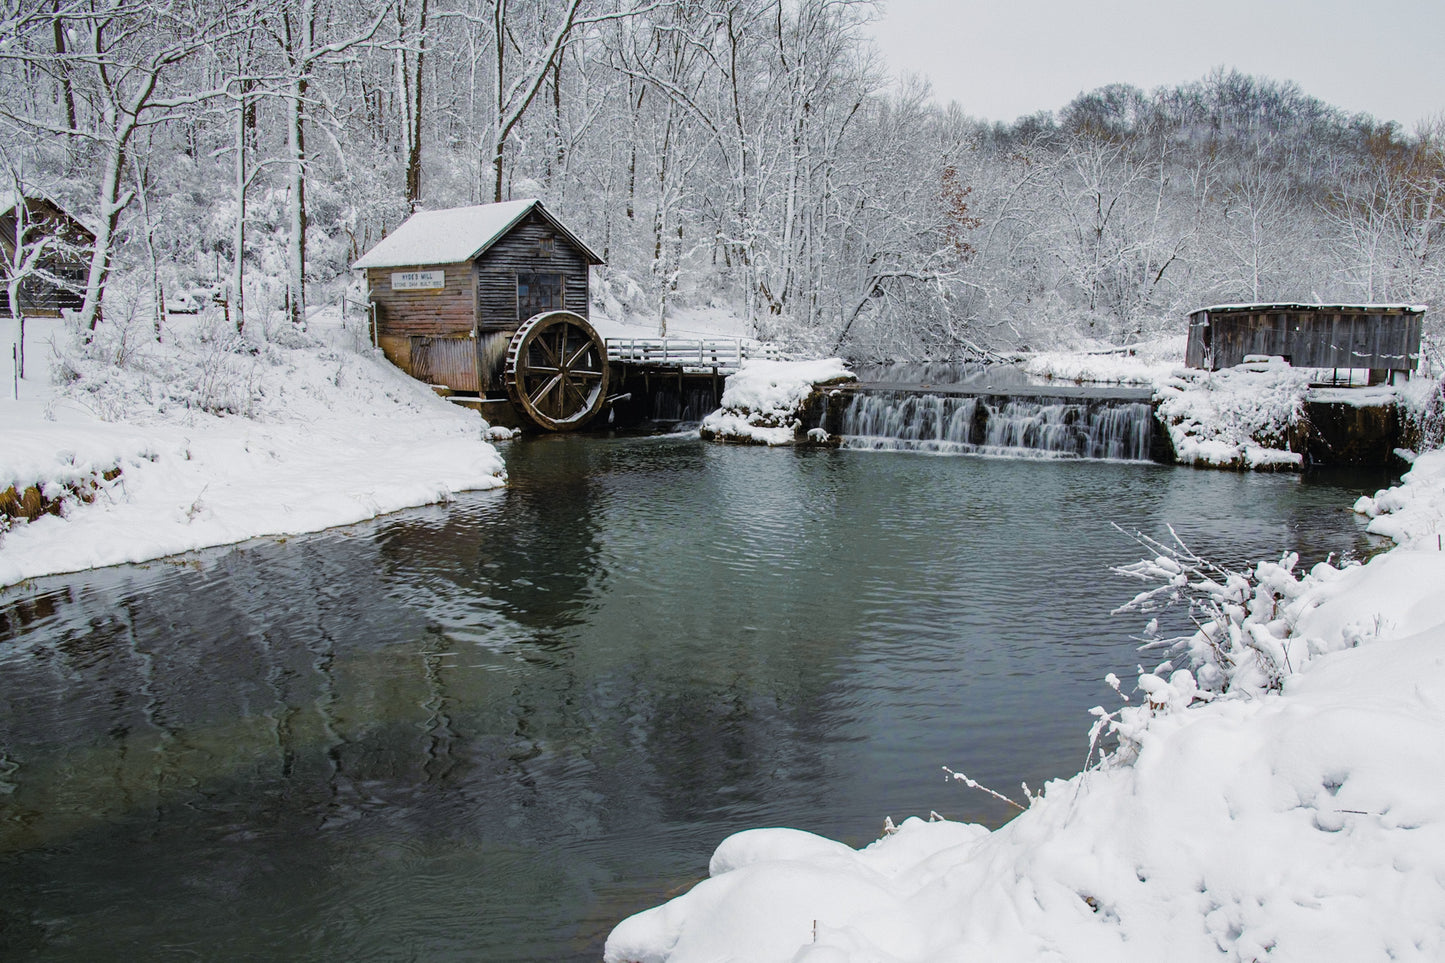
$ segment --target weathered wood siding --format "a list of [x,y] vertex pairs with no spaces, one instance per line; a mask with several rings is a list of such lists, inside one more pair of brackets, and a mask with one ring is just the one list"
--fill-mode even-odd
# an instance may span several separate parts
[[[478,258],[477,299],[477,316],[480,330],[487,331],[515,328],[528,317],[520,316],[517,294],[517,274],[522,273],[559,273],[563,275],[565,308],[587,319],[590,299],[588,287],[589,267],[586,257],[562,234],[554,229],[543,216],[534,211]],[[550,239],[551,254],[544,253],[544,244]]]
[[1189,367],[1205,369],[1213,369],[1212,356],[1210,352],[1211,332],[1208,311],[1198,311],[1190,314],[1186,351],[1185,364]]
[[[41,277],[33,276],[22,279],[18,290],[19,314],[36,317],[60,317],[63,309],[78,309],[82,303],[88,262],[79,255],[48,254],[41,257],[39,263],[41,269],[67,281],[68,286],[61,286]],[[94,241],[73,226],[69,219],[48,203],[31,201],[34,234],[32,243],[47,233],[55,233],[72,245],[85,245]],[[3,265],[14,261],[14,240],[16,233],[16,217],[13,212],[0,217],[0,245],[5,255],[0,266],[0,316],[10,317],[9,276]]]
[[[463,263],[442,265],[438,264],[366,269],[370,300],[376,305],[379,336],[453,336],[472,333],[474,326],[473,300],[474,282],[473,264]],[[444,270],[444,287],[440,289],[418,290],[392,290],[391,274],[412,271],[431,271]]]
[[1369,369],[1379,371],[1408,371],[1418,366],[1423,317],[1396,309],[1377,311],[1326,308],[1322,310],[1199,311],[1191,315],[1186,354],[1187,365],[1217,370],[1238,365],[1249,355],[1283,356],[1295,367]]

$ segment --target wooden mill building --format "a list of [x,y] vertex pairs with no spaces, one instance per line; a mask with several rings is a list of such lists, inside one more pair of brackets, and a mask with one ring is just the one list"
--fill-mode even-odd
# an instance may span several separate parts
[[1322,369],[1369,369],[1369,384],[1382,383],[1397,374],[1406,375],[1419,365],[1424,306],[1397,304],[1334,305],[1263,303],[1222,305],[1200,309],[1190,314],[1186,358],[1187,366],[1212,370],[1236,366],[1252,355],[1281,356],[1294,367]]
[[570,312],[585,328],[590,304],[589,269],[603,260],[536,199],[532,199],[416,213],[354,263],[354,268],[365,269],[377,343],[389,359],[417,379],[457,392],[496,395],[504,389],[503,370],[511,342],[525,321],[552,312]]
[[[94,235],[73,217],[47,199],[35,197],[22,198],[12,193],[0,193],[0,316],[11,316],[9,288],[10,272],[28,257],[28,252],[46,243],[33,268],[21,280],[17,295],[19,314],[31,317],[59,317],[63,309],[76,309],[81,306],[90,249],[94,243]],[[17,239],[21,248],[17,257]]]

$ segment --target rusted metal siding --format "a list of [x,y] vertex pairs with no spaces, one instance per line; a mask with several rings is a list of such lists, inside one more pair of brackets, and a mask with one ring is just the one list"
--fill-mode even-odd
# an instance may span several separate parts
[[476,339],[469,337],[440,337],[412,336],[410,348],[411,375],[430,384],[445,386],[455,391],[477,392],[478,386]]
[[1243,308],[1217,311],[1201,310],[1191,315],[1186,354],[1187,365],[1216,370],[1241,364],[1248,355],[1283,356],[1295,367],[1368,369],[1380,371],[1407,371],[1416,367],[1419,359],[1422,315],[1397,308],[1380,309],[1325,306],[1318,309]]

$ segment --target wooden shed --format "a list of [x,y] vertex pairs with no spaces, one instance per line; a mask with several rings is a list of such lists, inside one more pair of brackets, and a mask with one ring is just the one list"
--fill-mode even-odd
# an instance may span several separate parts
[[77,220],[48,199],[33,197],[20,198],[12,193],[0,194],[0,316],[11,316],[9,285],[12,270],[26,260],[30,251],[40,250],[40,255],[22,276],[17,295],[19,314],[31,317],[59,317],[63,309],[78,309],[82,302],[90,248],[94,243],[94,235]]
[[1214,370],[1239,365],[1250,355],[1281,356],[1294,367],[1321,369],[1369,369],[1369,384],[1381,383],[1395,374],[1412,372],[1419,365],[1424,306],[1397,304],[1325,305],[1320,304],[1231,304],[1198,309],[1190,314],[1186,358],[1187,366]]
[[417,213],[355,262],[354,268],[365,269],[377,343],[389,359],[414,377],[455,393],[510,399],[535,424],[558,431],[581,425],[601,408],[607,380],[606,344],[588,324],[590,268],[603,260],[535,199]]

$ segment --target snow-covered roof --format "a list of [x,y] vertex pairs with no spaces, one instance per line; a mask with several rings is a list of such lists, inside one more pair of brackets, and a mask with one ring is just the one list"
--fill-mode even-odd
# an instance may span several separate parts
[[378,268],[457,263],[475,259],[535,209],[584,253],[594,263],[601,264],[603,260],[563,225],[535,198],[416,213],[354,263],[353,268]]
[[1249,311],[1258,312],[1281,311],[1336,311],[1375,312],[1398,311],[1406,313],[1423,313],[1428,310],[1428,306],[1396,303],[1328,304],[1318,303],[1243,303],[1214,305],[1197,309],[1190,313],[1210,312]]
[[[50,208],[62,218],[93,237],[95,232],[93,227],[66,211],[48,197],[38,194],[27,195],[28,209],[33,213],[38,205]],[[11,189],[0,190],[0,217],[9,216],[19,204],[21,196]]]

